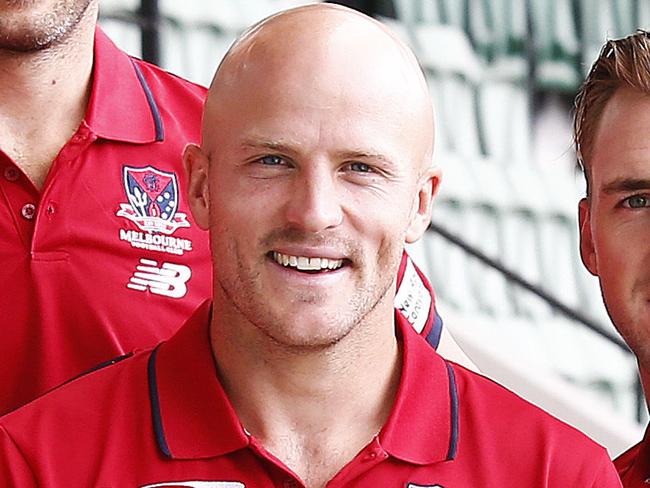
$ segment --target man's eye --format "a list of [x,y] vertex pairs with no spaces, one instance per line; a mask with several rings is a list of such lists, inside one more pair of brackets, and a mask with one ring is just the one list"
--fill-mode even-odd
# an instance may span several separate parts
[[642,208],[650,206],[650,198],[646,196],[642,195],[635,195],[625,199],[623,202],[623,206],[629,208],[637,209],[638,208]]
[[368,173],[372,171],[371,167],[367,164],[358,162],[354,162],[349,164],[349,167],[353,172]]
[[282,157],[273,155],[269,155],[267,156],[263,156],[263,157],[259,159],[259,162],[265,165],[274,166],[280,165],[284,163],[284,161]]

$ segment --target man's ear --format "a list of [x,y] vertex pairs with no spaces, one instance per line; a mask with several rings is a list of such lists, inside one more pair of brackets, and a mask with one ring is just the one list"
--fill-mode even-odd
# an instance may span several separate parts
[[590,205],[588,198],[582,198],[579,203],[579,220],[580,242],[580,252],[582,261],[587,270],[593,275],[598,276],[597,262],[592,233],[591,228]]
[[188,202],[197,225],[203,230],[207,230],[209,226],[209,162],[207,157],[197,145],[193,144],[188,144],[183,153],[183,161],[189,178],[188,193]]
[[439,187],[441,179],[441,172],[439,168],[431,167],[420,177],[418,191],[411,214],[410,222],[406,232],[406,243],[412,243],[420,239],[430,224],[432,211],[433,201]]

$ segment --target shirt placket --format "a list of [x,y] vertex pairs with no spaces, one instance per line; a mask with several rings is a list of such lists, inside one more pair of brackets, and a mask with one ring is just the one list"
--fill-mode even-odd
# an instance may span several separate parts
[[[32,257],[36,260],[44,259],[48,261],[65,258],[65,250],[55,248],[50,242],[63,242],[59,239],[53,238],[65,231],[68,224],[64,218],[66,208],[74,198],[74,188],[71,186],[76,179],[70,176],[74,169],[75,163],[79,161],[81,155],[96,138],[94,134],[85,123],[82,123],[76,132],[61,150],[53,162],[40,200],[40,204],[35,210],[35,229],[33,230]],[[61,205],[61,199],[66,199],[66,205]],[[77,203],[83,206],[83,201]]]
[[367,472],[386,460],[389,456],[387,452],[381,446],[377,437],[376,437],[362,450],[344,467],[339,472],[334,478],[327,483],[326,488],[344,488]]
[[274,488],[305,488],[301,480],[285,465],[281,461],[270,454],[255,437],[247,433],[249,440],[249,447],[262,463],[266,464],[271,483]]
[[[376,436],[371,442],[332,479],[326,484],[326,488],[345,488],[351,482],[384,461],[389,457],[388,453],[382,448]],[[250,447],[255,453],[259,457],[272,466],[271,473],[272,471],[273,484],[278,488],[305,488],[303,482],[282,463],[278,460],[272,457],[255,438],[249,435],[250,443]]]
[[7,208],[15,229],[26,250],[30,249],[35,226],[38,205],[40,197],[39,193],[27,176],[22,171],[10,158],[3,153],[0,153],[0,189],[5,200]]

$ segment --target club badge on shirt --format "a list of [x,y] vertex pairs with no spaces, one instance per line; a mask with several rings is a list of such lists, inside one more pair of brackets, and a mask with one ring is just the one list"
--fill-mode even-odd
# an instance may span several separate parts
[[174,233],[177,229],[191,226],[185,213],[179,212],[180,194],[176,174],[159,170],[151,165],[140,168],[129,166],[123,166],[123,186],[128,203],[121,203],[116,215],[127,219],[135,224],[138,230],[131,228],[121,228],[119,234],[120,240],[128,242],[135,248],[161,252],[176,255],[181,255],[192,250],[192,240],[174,237]]

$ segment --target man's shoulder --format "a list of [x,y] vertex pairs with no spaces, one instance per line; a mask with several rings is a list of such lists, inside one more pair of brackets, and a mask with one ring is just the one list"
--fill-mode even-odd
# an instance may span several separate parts
[[[624,479],[628,473],[632,473],[631,469],[639,462],[644,466],[645,466],[647,462],[643,457],[650,447],[650,439],[647,432],[643,439],[639,442],[620,455],[614,460],[614,464],[621,478]],[[647,471],[645,468],[643,471]]]
[[[147,375],[148,350],[91,371],[65,383],[0,418],[0,486],[95,486],[92,476],[99,475],[99,467],[107,452],[112,452],[116,449],[126,453],[136,453],[141,447],[141,436],[134,433],[145,431],[151,423]],[[112,468],[119,471],[120,466],[113,463]]]
[[207,93],[207,88],[164,69],[135,57],[131,57],[139,77],[142,76],[146,81],[148,87],[152,90],[152,95],[164,102],[177,101],[188,109],[198,106],[201,110]]
[[9,432],[14,432],[19,436],[32,438],[34,433],[33,426],[38,424],[42,427],[37,431],[48,436],[56,436],[55,432],[83,423],[97,421],[104,417],[103,412],[110,417],[111,410],[120,401],[137,401],[146,396],[146,382],[147,372],[146,363],[151,351],[147,350],[118,357],[101,364],[82,374],[52,389],[28,403],[5,415],[0,418],[0,426]]
[[167,94],[191,95],[190,99],[185,102],[191,104],[195,97],[202,104],[207,92],[205,87],[169,72],[162,68],[131,55],[116,45],[98,25],[96,32],[95,43],[95,59],[103,61],[94,67],[100,66],[102,73],[111,74],[106,72],[122,65],[122,61],[116,64],[104,61],[111,58],[128,58],[135,69],[140,81],[146,80],[147,89],[152,91],[147,96],[155,96],[158,90],[169,92]]
[[476,459],[491,458],[500,460],[493,469],[499,472],[504,469],[512,479],[546,480],[546,486],[620,487],[619,480],[606,449],[575,428],[560,420],[499,384],[490,379],[451,362],[453,368],[458,396],[459,424],[460,438],[457,458],[463,465],[472,466]]
[[466,429],[472,429],[476,434],[506,440],[512,445],[518,444],[528,449],[540,451],[552,451],[556,454],[569,452],[601,454],[606,450],[582,432],[526,400],[506,387],[487,377],[454,363],[450,362],[454,371],[458,392],[460,413]]

